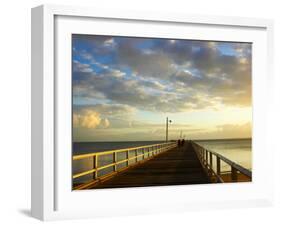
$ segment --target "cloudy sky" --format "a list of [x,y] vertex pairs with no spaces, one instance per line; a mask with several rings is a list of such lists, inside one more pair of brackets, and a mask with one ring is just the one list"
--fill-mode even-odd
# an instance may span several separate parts
[[145,38],[77,35],[73,35],[72,40],[73,120],[73,131],[74,141],[122,141],[165,140],[165,122],[167,115],[172,122],[169,127],[170,139],[178,139],[181,132],[188,139],[208,139],[241,138],[251,137],[252,114],[251,101],[251,43],[241,43]]

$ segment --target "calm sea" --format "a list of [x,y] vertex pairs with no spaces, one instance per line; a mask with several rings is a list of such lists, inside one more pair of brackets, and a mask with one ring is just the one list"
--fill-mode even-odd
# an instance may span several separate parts
[[134,147],[149,145],[154,144],[164,143],[166,141],[134,141],[126,142],[120,141],[122,142],[74,142],[73,145],[73,154],[75,155],[79,154],[83,154],[99,152],[110,150],[120,149]]
[[214,151],[222,155],[231,160],[248,169],[252,169],[252,139],[227,139],[223,140],[200,140],[194,142],[196,142],[207,149],[210,150]]

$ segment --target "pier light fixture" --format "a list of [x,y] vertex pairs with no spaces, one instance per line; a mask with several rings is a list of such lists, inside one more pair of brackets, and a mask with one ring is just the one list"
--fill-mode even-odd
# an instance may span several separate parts
[[166,117],[166,142],[168,142],[168,124],[171,123],[173,123],[171,122],[173,121],[168,119],[170,118]]

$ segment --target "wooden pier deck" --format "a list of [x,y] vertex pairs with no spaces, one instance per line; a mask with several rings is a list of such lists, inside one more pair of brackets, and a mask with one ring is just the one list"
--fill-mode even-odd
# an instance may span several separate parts
[[210,183],[208,177],[203,169],[199,160],[191,144],[188,142],[182,147],[177,147],[170,150],[166,152],[159,154],[158,156],[124,171],[111,178],[100,183],[94,185],[87,189],[94,188],[112,188],[131,187],[150,186],[171,185],[194,184],[203,184]]

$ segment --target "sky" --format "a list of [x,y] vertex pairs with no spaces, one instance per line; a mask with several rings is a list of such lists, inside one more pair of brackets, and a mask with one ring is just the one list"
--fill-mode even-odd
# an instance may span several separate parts
[[251,59],[252,51],[250,43],[242,43],[169,39],[86,35],[72,35],[72,72],[73,106],[73,141],[142,141],[165,140],[165,129],[166,117],[173,121],[169,126],[169,139],[179,139],[181,134],[186,139],[214,139],[251,138],[252,117],[251,82]]

